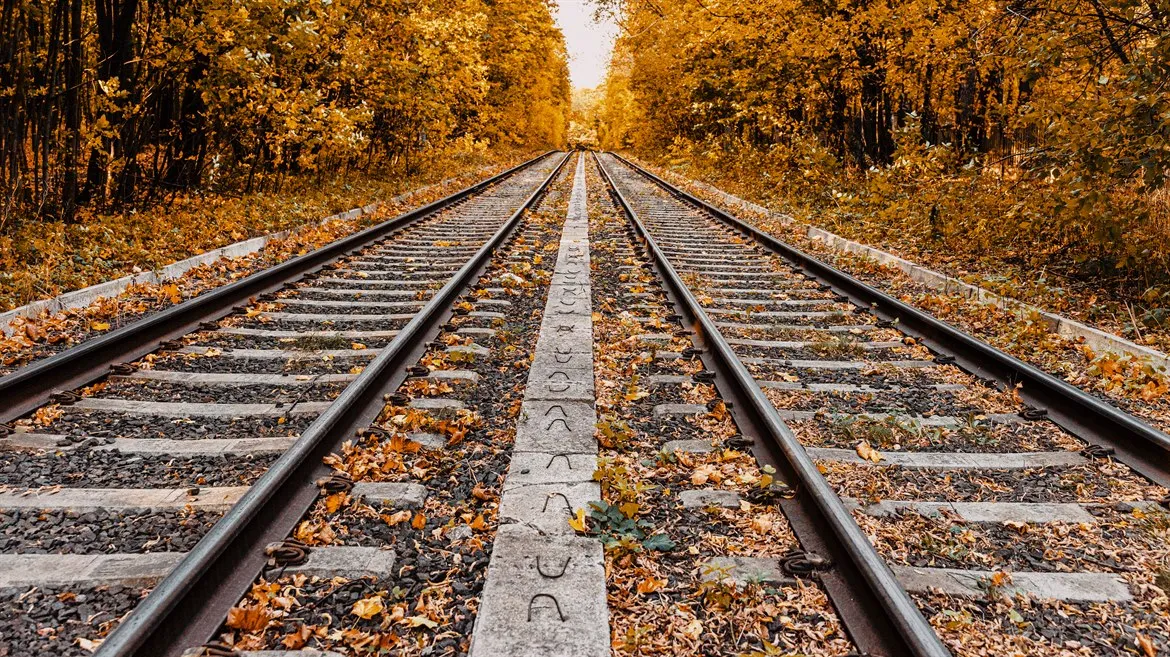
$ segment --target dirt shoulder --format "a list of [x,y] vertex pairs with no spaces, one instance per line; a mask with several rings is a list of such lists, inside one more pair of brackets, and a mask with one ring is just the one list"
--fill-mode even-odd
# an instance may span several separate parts
[[[427,177],[445,182],[417,192],[399,202],[385,201],[375,212],[352,219],[315,223],[329,212],[297,214],[305,217],[288,237],[271,241],[261,250],[245,256],[226,258],[193,268],[180,277],[163,283],[134,285],[115,297],[101,298],[87,306],[29,319],[17,319],[12,322],[13,332],[11,336],[0,335],[0,377],[32,362],[52,355],[88,339],[115,329],[210,290],[307,252],[392,217],[410,208],[426,204],[474,182],[506,169],[525,158],[519,156],[489,165],[481,161],[471,162],[465,170],[450,172],[436,170]],[[196,248],[184,251],[169,248],[154,254],[175,253],[179,258],[197,254]],[[346,201],[357,205],[370,202],[370,195]],[[205,220],[214,223],[219,215],[209,212]],[[412,188],[426,187],[428,183],[418,180]],[[388,186],[382,198],[391,199]],[[26,275],[37,276],[31,269],[25,269]],[[281,230],[281,223],[275,223],[272,230]],[[165,266],[174,260],[159,263]]]

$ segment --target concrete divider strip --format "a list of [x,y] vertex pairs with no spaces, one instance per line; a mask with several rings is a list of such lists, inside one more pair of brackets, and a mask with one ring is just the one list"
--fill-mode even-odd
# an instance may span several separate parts
[[601,498],[599,487],[593,480],[597,451],[594,430],[591,298],[584,158],[579,158],[569,209],[519,421],[513,456],[500,505],[500,520],[469,653],[474,657],[602,657],[609,654],[609,628],[603,550],[598,540],[577,536],[568,523],[576,511]]

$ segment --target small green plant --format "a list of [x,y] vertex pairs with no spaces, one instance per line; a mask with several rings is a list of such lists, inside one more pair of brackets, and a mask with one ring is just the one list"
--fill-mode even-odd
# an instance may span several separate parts
[[614,550],[624,553],[636,552],[644,550],[667,552],[674,548],[675,544],[666,533],[657,532],[651,523],[627,516],[621,508],[603,501],[590,503],[591,510],[589,516],[593,523],[596,532],[607,550]]
[[931,445],[937,445],[944,442],[947,430],[943,427],[928,426],[915,419],[903,420],[895,416],[890,416],[878,419],[855,415],[844,415],[834,419],[831,430],[837,434],[855,442],[864,441],[879,449],[889,448],[901,444],[920,444],[924,442]]
[[699,590],[706,606],[722,609],[728,609],[738,592],[734,581],[731,576],[731,566],[722,566],[714,564],[705,564],[702,568],[702,580],[699,585]]

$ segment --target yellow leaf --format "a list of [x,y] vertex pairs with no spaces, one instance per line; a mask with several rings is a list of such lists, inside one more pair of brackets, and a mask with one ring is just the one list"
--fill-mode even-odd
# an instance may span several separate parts
[[586,532],[586,525],[585,512],[584,508],[581,508],[576,511],[575,517],[568,520],[568,524],[577,532]]
[[110,329],[110,324],[105,322],[95,322],[91,324],[91,328],[96,331],[104,331]]
[[634,518],[641,506],[634,502],[627,502],[619,505],[619,510],[628,518]]
[[359,342],[353,342],[350,347],[354,350],[364,350],[368,347],[364,344]]
[[856,447],[856,453],[862,458],[872,462],[877,463],[883,459],[882,455],[865,441],[861,441]]
[[362,599],[354,603],[351,613],[363,619],[369,619],[382,612],[385,608],[381,597],[374,596]]
[[437,628],[438,623],[430,619],[423,616],[413,616],[406,619],[406,623],[411,627],[425,626],[431,629]]

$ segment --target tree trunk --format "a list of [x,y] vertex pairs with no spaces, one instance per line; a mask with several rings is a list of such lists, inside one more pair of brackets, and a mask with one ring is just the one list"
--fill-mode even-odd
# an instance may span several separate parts
[[78,189],[78,162],[80,147],[81,119],[81,95],[83,62],[82,35],[81,23],[82,17],[82,0],[61,0],[70,4],[66,25],[68,37],[68,53],[66,59],[64,115],[67,133],[66,153],[63,165],[64,175],[62,190],[62,218],[69,223],[75,221]]

